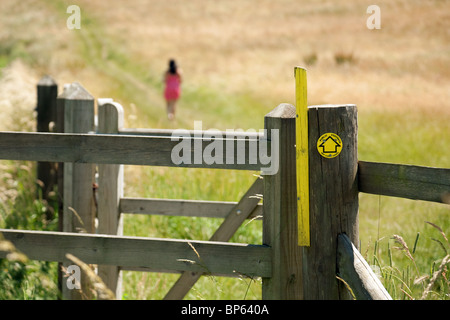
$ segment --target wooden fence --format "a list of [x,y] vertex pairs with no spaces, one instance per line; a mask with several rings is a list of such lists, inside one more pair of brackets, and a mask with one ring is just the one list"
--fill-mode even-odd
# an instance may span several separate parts
[[[337,277],[344,279],[358,299],[391,299],[358,251],[358,193],[362,192],[429,201],[443,202],[443,197],[450,192],[450,169],[443,169],[357,161],[357,114],[355,105],[309,106],[310,220],[311,245],[303,248],[297,245],[297,214],[295,150],[295,106],[281,104],[265,116],[265,134],[238,134],[217,139],[221,144],[246,149],[245,162],[238,161],[236,153],[216,163],[199,162],[175,165],[171,159],[171,152],[178,142],[171,139],[172,130],[133,130],[123,128],[123,108],[111,99],[98,99],[98,126],[95,126],[94,99],[78,82],[67,86],[61,95],[55,96],[55,82],[46,80],[38,84],[38,106],[55,106],[57,118],[46,118],[38,133],[0,132],[0,159],[36,161],[59,164],[57,177],[38,171],[46,186],[57,183],[62,202],[60,210],[60,232],[10,230],[0,229],[2,235],[31,259],[56,261],[67,264],[66,254],[70,253],[88,264],[97,264],[100,277],[120,298],[121,294],[120,270],[132,270],[181,273],[180,278],[166,295],[165,299],[182,299],[202,274],[262,277],[262,299],[351,299],[349,291]],[[266,166],[258,159],[250,161],[250,142],[274,144],[277,137],[278,148],[278,172],[256,179],[239,202],[231,202],[128,198],[123,195],[123,165],[134,165],[230,169],[257,171]],[[225,219],[208,241],[127,237],[122,235],[122,213],[212,217]],[[262,245],[231,243],[227,242],[243,222],[253,218],[263,218]],[[334,132],[341,137],[344,148],[339,156],[331,159],[320,156],[316,148],[317,139],[325,132]],[[80,299],[80,293],[63,285],[62,289],[65,299]],[[193,137],[204,150],[211,141]],[[93,188],[96,169],[98,173],[98,190],[96,199]],[[47,130],[49,122],[56,122],[57,134]],[[260,195],[264,195],[264,202],[260,205]],[[0,257],[6,257],[6,252],[0,252]],[[93,222],[97,216],[98,228]]]

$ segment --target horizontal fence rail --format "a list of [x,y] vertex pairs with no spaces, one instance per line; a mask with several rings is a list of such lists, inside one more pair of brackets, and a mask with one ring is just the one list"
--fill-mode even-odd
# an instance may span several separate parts
[[450,169],[394,164],[367,162],[359,161],[358,166],[358,187],[360,192],[419,200],[443,203],[445,195],[450,193]]
[[[250,163],[247,155],[245,163],[237,163],[237,156],[235,151],[232,159],[228,158],[225,151],[223,155],[222,164],[214,163],[210,164],[204,163],[174,164],[171,158],[171,151],[179,143],[166,136],[131,136],[92,134],[56,134],[50,133],[0,132],[0,159],[9,160],[20,160],[81,163],[116,164],[180,167],[248,170],[257,171],[266,166],[261,163]],[[436,202],[443,202],[443,195],[450,192],[450,169],[425,167],[418,166],[358,161],[358,187],[360,192]],[[236,151],[238,139],[220,139],[224,144],[232,142]],[[249,146],[248,142],[241,145],[245,147],[245,154],[248,155]],[[208,144],[202,143],[203,150]],[[197,138],[189,138],[193,141]]]
[[[162,136],[169,137],[178,133],[183,132],[192,136],[207,133],[208,131],[204,131],[172,129],[162,129],[140,128],[123,128],[119,130],[119,134],[124,135],[131,135],[154,136]],[[215,130],[214,132],[223,137],[228,138],[252,140],[256,140],[265,137],[261,132],[251,131],[235,130],[223,131]],[[211,129],[209,132],[213,132]]]
[[[146,198],[120,198],[119,209],[120,213],[137,214],[146,214],[172,216],[200,217],[209,218],[226,218],[230,211],[236,206],[237,202],[208,201],[188,200],[156,199]],[[262,215],[262,204],[258,204],[255,210],[253,210],[248,217],[248,219],[260,219]]]
[[[265,246],[223,242],[178,240],[170,239],[159,239],[117,236],[109,235],[82,234],[59,232],[29,231],[0,229],[5,239],[11,241],[17,249],[23,253],[30,259],[61,262],[66,261],[65,253],[70,253],[88,264],[116,265],[123,267],[139,267],[157,271],[166,270],[197,272],[236,276],[236,274],[251,276],[271,277],[271,249]],[[5,258],[8,252],[0,252],[0,257]]]
[[[205,141],[201,138],[182,138],[192,145],[190,157],[190,163],[175,164],[172,158],[172,151],[181,141],[172,141],[172,137],[162,136],[131,136],[100,134],[69,134],[10,132],[0,132],[0,159],[9,160],[19,160],[61,162],[111,164],[138,165],[180,167],[245,170],[258,171],[269,165],[260,163],[258,156],[249,160],[250,148],[254,148],[249,141],[236,139],[217,138],[212,142]],[[223,153],[216,154],[218,161],[206,164],[203,154],[210,143],[220,143],[223,148]],[[227,145],[232,146],[234,152],[228,152]],[[194,146],[201,146],[201,150],[197,150]]]

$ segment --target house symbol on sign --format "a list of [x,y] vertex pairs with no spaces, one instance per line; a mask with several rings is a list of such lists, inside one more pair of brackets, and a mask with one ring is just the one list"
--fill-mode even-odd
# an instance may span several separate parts
[[324,140],[322,142],[319,146],[321,149],[322,147],[322,153],[336,153],[338,152],[341,145],[338,141],[339,140],[335,139],[330,135]]

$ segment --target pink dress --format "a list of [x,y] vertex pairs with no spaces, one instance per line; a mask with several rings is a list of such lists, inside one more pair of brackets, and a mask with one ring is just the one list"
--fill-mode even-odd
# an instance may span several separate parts
[[179,98],[181,91],[180,87],[180,83],[181,83],[179,75],[175,74],[172,74],[168,73],[165,80],[166,82],[166,88],[165,86],[164,96],[166,100],[175,100]]

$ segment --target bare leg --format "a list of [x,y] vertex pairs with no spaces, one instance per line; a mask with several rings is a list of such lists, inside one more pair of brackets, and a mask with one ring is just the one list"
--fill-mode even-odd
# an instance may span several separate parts
[[168,118],[169,120],[173,120],[175,117],[176,100],[171,100],[167,101],[167,112]]

